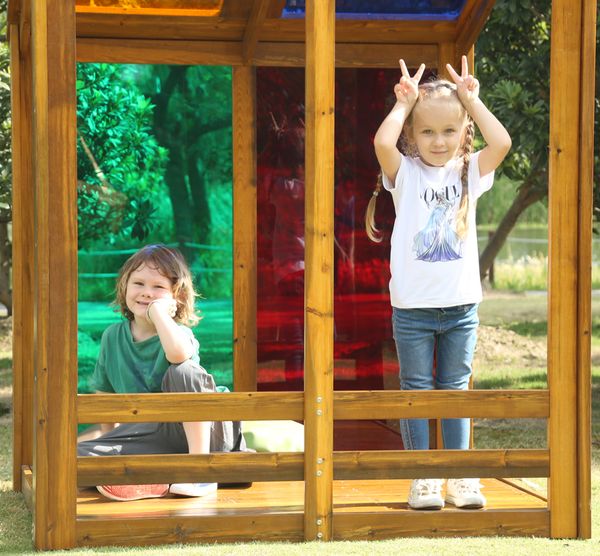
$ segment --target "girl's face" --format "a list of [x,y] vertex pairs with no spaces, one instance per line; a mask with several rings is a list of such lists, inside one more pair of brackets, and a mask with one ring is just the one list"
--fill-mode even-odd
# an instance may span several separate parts
[[413,111],[410,137],[417,149],[420,157],[425,163],[431,166],[442,166],[452,159],[456,157],[463,143],[466,124],[465,113],[458,100],[446,97],[440,98],[428,99],[418,102]]
[[161,274],[157,268],[142,265],[131,273],[128,279],[125,298],[127,307],[133,314],[136,320],[140,318],[145,320],[148,304],[153,300],[162,298],[169,299],[173,299],[173,288],[170,279]]

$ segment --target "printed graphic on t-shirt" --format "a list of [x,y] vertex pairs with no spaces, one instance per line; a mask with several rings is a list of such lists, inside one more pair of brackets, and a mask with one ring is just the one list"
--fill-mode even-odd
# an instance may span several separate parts
[[431,188],[425,191],[423,198],[427,206],[431,211],[426,226],[416,234],[413,240],[413,250],[417,260],[429,262],[441,262],[450,261],[462,258],[462,242],[455,230],[454,221],[454,204],[460,196],[456,186],[442,188],[434,192]]

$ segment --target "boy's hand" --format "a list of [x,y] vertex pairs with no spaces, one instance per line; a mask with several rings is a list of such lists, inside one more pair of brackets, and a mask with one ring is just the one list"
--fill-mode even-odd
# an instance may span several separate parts
[[406,65],[403,59],[399,59],[402,75],[401,79],[394,87],[394,92],[396,96],[397,102],[405,104],[410,109],[412,109],[418,98],[418,86],[425,69],[425,64],[421,64],[419,68],[411,78]]
[[461,75],[459,76],[452,66],[448,63],[446,67],[457,87],[457,93],[459,98],[464,105],[470,104],[479,98],[479,82],[473,75],[469,74],[467,57],[463,55],[461,62],[462,62]]
[[146,311],[146,319],[153,323],[151,316],[151,308],[154,307],[153,311],[165,311],[168,316],[172,318],[176,316],[177,310],[177,301],[172,298],[161,298],[151,301],[149,304]]

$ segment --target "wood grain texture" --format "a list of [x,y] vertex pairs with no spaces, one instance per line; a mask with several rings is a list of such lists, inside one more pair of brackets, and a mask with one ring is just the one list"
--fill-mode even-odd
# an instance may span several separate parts
[[271,0],[253,0],[252,9],[247,23],[243,38],[242,54],[244,65],[248,64],[252,62],[258,41],[259,32],[267,16],[268,11],[271,6]]
[[232,68],[232,76],[233,142],[233,277],[233,299],[234,313],[233,331],[234,387],[235,391],[256,391],[257,387],[257,254],[256,247],[257,225],[256,100],[256,83],[255,68],[245,66]]
[[333,425],[333,300],[334,180],[335,46],[335,0],[309,0],[306,5],[306,55],[305,92],[306,106],[305,196],[305,325],[304,353],[305,495],[304,535],[306,540],[330,540],[332,535]]
[[582,28],[582,1],[553,0],[552,7],[550,78],[549,197],[549,290],[548,337],[548,378],[550,397],[549,437],[551,474],[549,484],[551,519],[551,535],[555,538],[577,537],[578,476],[577,453],[577,400],[578,318],[578,243],[580,160],[580,112],[581,84],[584,78],[581,69],[581,34],[572,30]]
[[21,490],[21,466],[26,465],[31,466],[33,462],[33,398],[34,370],[32,349],[34,328],[34,286],[33,282],[34,262],[34,199],[32,165],[32,69],[31,50],[24,47],[30,44],[30,40],[23,41],[18,21],[11,25],[10,43],[11,71],[12,149],[12,230],[13,342],[12,348],[13,364],[13,490]]
[[71,548],[75,543],[76,462],[76,431],[75,398],[77,390],[77,245],[76,174],[75,15],[74,4],[60,0],[40,0],[32,3],[33,101],[35,211],[35,339],[34,452],[34,542],[37,549]]
[[[595,80],[583,77],[582,82],[580,120],[580,139],[581,149],[579,189],[579,237],[577,278],[578,282],[578,301],[577,398],[578,492],[578,538],[591,538],[592,533],[591,516],[591,457],[592,433],[591,429],[592,417],[591,334],[592,323],[591,304],[592,228],[594,173],[594,126]],[[596,64],[596,23],[597,1],[582,1],[581,60],[581,76],[594,75]]]
[[200,394],[196,393],[166,394],[91,394],[78,396],[77,411],[78,423],[129,422],[175,422],[189,420],[199,421],[240,420],[280,420],[284,419],[301,420],[303,416],[303,402],[304,396],[302,392],[237,392],[233,393]]

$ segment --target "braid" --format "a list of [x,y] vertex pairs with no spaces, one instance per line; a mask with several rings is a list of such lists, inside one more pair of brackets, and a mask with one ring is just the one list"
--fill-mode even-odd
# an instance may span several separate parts
[[456,232],[462,240],[467,235],[468,229],[468,219],[470,204],[468,189],[468,177],[470,160],[473,147],[474,135],[474,123],[469,119],[465,131],[465,137],[462,149],[462,155],[463,163],[461,173],[461,179],[462,189],[460,205],[456,214]]
[[376,185],[368,204],[365,216],[365,226],[367,235],[373,242],[380,243],[382,240],[382,235],[379,229],[376,228],[375,223],[375,211],[377,198],[382,188],[382,174],[380,170],[377,178]]

